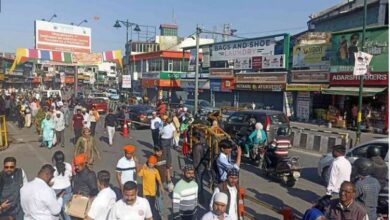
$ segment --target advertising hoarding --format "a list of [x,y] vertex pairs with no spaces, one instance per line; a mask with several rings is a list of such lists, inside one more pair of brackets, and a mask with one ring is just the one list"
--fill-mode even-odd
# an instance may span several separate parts
[[296,68],[300,68],[307,67],[311,69],[328,69],[330,64],[331,50],[331,44],[319,44],[315,45],[298,45],[293,48],[293,67]]
[[234,74],[233,69],[223,68],[210,68],[209,73],[209,78],[230,78],[234,77]]
[[213,44],[210,49],[211,51],[211,61],[229,60],[233,59],[249,57],[269,55],[273,55],[275,47],[275,38],[254,38],[254,39],[226,42],[222,42]]
[[[362,38],[362,30],[347,32],[334,33],[332,36],[332,49],[334,53],[331,59],[331,72],[353,72],[355,62],[355,58],[354,53],[359,51]],[[365,35],[364,52],[368,53],[373,55],[372,61],[370,62],[371,72],[388,72],[389,59],[388,30],[388,26],[377,28],[368,28]]]
[[57,51],[76,52],[91,53],[91,28],[77,26],[37,20],[35,22],[35,48],[38,49]]
[[262,69],[276,69],[285,68],[285,56],[284,54],[282,55],[273,55],[263,56],[262,59]]
[[131,75],[122,75],[122,88],[131,88]]
[[252,58],[248,57],[250,58],[240,58],[234,59],[234,69],[240,70],[241,69],[252,69]]

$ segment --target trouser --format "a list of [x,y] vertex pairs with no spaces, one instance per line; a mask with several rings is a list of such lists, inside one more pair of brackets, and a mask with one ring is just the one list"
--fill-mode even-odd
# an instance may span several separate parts
[[[70,200],[72,196],[72,191],[71,187],[69,187],[64,189],[65,191],[64,190],[63,202],[61,214],[63,220],[71,220],[71,217],[66,214],[65,211],[65,207]],[[60,192],[62,190],[55,190],[56,194]]]
[[61,130],[63,131],[56,131],[57,144],[60,143],[62,148],[63,147],[65,146],[65,140],[64,133],[65,135],[65,130]]
[[45,146],[49,148],[50,150],[52,148],[53,144],[53,140],[44,140],[43,142],[43,146]]
[[180,134],[174,134],[174,138],[173,139],[174,143],[174,147],[176,147],[176,149],[179,145],[180,138]]
[[366,205],[367,216],[368,214],[369,220],[376,220],[377,218],[377,212],[376,214],[377,208],[375,207],[367,207]]
[[166,165],[169,167],[171,167],[171,152],[170,152],[172,145],[172,139],[161,139],[161,145],[163,152],[164,157],[166,160]]
[[75,137],[74,140],[74,144],[76,144],[78,139],[81,137],[82,129],[83,128],[74,128],[74,133]]
[[111,145],[113,144],[113,140],[115,133],[115,127],[107,126],[108,137],[109,139],[109,144]]
[[153,219],[156,220],[160,220],[161,218],[158,211],[156,207],[156,196],[145,196],[145,197],[148,201],[150,205],[152,213]]
[[31,114],[26,114],[25,117],[25,125],[23,126],[27,127],[30,127],[31,125]]
[[[5,111],[6,117],[9,117],[10,115],[10,108],[6,108]],[[9,119],[8,118],[8,120],[9,120]]]
[[18,206],[14,208],[10,211],[6,211],[0,214],[0,219],[2,219],[23,220],[24,218],[24,213],[20,205],[16,205]]
[[160,143],[159,138],[160,140],[159,133],[159,129],[151,129],[152,133],[153,145],[155,147],[159,145],[160,145]]
[[90,123],[90,127],[91,135],[94,136],[95,136],[96,122],[92,122]]
[[23,128],[24,126],[24,116],[23,115],[19,115],[17,116],[18,122],[18,126],[19,128]]

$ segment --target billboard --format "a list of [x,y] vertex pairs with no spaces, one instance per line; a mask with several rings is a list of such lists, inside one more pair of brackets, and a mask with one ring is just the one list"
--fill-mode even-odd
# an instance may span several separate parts
[[[355,58],[354,53],[359,51],[361,43],[362,37],[362,33],[361,29],[356,31],[342,32],[332,34],[332,50],[334,51],[333,55],[331,59],[331,72],[353,72],[355,62]],[[389,47],[388,42],[389,35],[388,34],[388,26],[383,27],[373,28],[368,28],[365,35],[364,52],[368,53],[373,55],[372,61],[370,62],[371,72],[388,72]]]
[[274,54],[275,44],[275,38],[253,38],[255,39],[239,40],[240,41],[222,42],[213,44],[210,48],[211,52],[211,61],[231,60],[239,58],[245,58],[257,56],[272,55]]
[[298,45],[293,48],[293,66],[294,68],[298,68],[307,67],[311,69],[328,69],[330,64],[331,50],[331,44],[327,43],[327,44],[304,45]]
[[262,59],[262,69],[276,69],[285,68],[285,61],[284,63],[285,58],[284,54],[282,55],[275,55],[263,56]]
[[91,53],[91,29],[86,27],[82,27],[64,24],[35,20],[35,48],[38,49],[57,51],[76,52]]

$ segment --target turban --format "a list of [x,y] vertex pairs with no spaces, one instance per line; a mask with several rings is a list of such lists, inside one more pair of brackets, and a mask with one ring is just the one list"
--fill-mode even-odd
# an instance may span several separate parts
[[125,152],[126,153],[134,153],[136,151],[136,147],[131,145],[127,145],[123,147],[123,149]]
[[157,157],[153,155],[148,158],[148,163],[153,165],[157,164]]
[[74,164],[77,165],[85,164],[87,161],[87,156],[84,154],[78,154],[80,155],[76,155],[74,158]]

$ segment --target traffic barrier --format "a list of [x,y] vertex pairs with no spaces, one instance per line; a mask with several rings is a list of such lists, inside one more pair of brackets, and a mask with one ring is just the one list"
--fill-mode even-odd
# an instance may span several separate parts
[[122,132],[122,136],[126,138],[127,136],[128,138],[128,133],[127,122],[128,121],[124,120],[123,131]]
[[7,128],[6,119],[5,115],[0,115],[0,151],[7,149],[9,147],[8,138],[8,133]]
[[352,141],[349,137],[348,133],[327,132],[321,131],[316,131],[309,129],[303,129],[293,128],[292,131],[292,145],[298,148],[317,152],[322,153],[329,153],[334,145],[344,145],[348,148],[351,148]]
[[283,217],[283,220],[293,220],[294,218],[293,212],[291,208],[289,207],[284,207],[283,209],[282,207],[281,213]]

